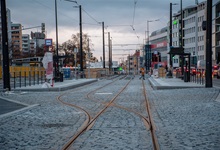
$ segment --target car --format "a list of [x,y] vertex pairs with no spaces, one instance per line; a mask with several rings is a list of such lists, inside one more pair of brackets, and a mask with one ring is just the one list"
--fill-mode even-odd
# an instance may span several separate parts
[[219,66],[218,65],[214,65],[212,68],[212,75],[217,77],[218,75]]
[[192,75],[196,75],[197,72],[195,67],[191,67],[190,70],[190,74]]
[[219,79],[220,79],[220,66],[219,69],[218,69],[216,78]]

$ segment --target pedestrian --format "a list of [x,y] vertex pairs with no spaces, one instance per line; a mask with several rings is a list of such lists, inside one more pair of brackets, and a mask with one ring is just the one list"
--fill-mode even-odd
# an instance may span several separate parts
[[167,65],[165,66],[166,74],[168,72],[168,68]]
[[144,81],[145,79],[145,70],[143,66],[140,70],[141,75],[139,79],[143,78]]

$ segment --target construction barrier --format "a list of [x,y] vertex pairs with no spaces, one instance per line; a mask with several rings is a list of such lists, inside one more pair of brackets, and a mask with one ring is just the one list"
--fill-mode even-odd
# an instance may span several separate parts
[[[46,70],[42,67],[37,67],[21,66],[10,66],[10,77],[19,77],[17,76],[25,77],[39,75],[40,75]],[[0,77],[2,80],[2,67],[0,67]]]

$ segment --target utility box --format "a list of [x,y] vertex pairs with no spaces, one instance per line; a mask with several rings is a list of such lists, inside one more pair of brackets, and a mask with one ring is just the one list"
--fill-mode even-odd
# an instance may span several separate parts
[[64,79],[65,78],[70,78],[71,73],[71,69],[69,68],[63,68]]

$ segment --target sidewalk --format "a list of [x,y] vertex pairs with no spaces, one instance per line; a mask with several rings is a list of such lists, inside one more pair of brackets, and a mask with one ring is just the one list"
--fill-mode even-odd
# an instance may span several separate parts
[[[42,86],[43,84],[29,86],[13,89],[12,92],[14,91],[25,92],[40,92],[57,91],[62,91],[81,86],[92,83],[98,81],[97,79],[80,79],[76,80],[64,80],[64,82],[58,82],[54,83],[54,87],[46,88],[42,88]],[[32,107],[36,105],[30,106],[28,106],[28,105],[16,102],[17,101],[10,100],[4,97],[0,97],[0,117],[7,115],[5,114],[9,114],[12,112],[16,112],[16,110],[25,109],[29,109],[27,108]],[[11,92],[7,93],[10,94],[10,93]],[[7,94],[6,92],[5,94]]]
[[206,86],[204,85],[191,82],[185,82],[182,80],[178,78],[159,78],[151,76],[151,77],[148,78],[149,81],[153,88],[153,89],[157,90],[166,89],[171,89],[188,88],[202,88]]

